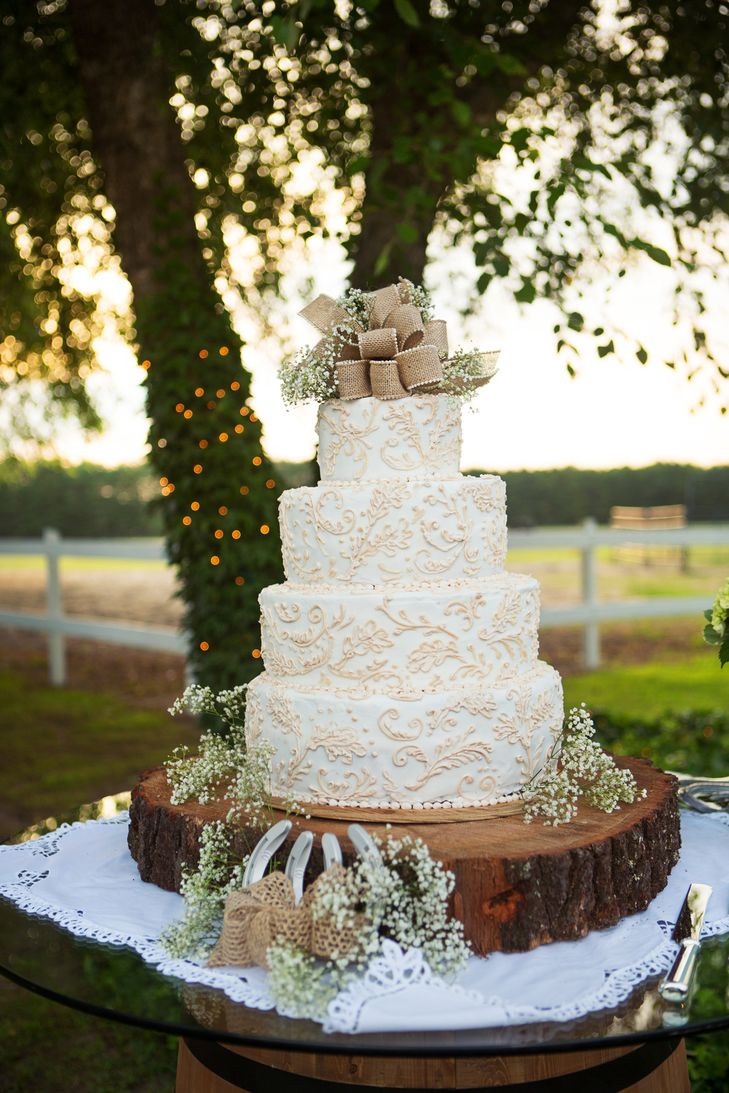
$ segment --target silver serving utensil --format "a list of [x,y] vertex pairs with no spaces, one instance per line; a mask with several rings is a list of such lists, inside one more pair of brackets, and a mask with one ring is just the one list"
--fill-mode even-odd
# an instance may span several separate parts
[[250,885],[261,879],[271,858],[285,840],[292,826],[292,822],[288,820],[281,820],[266,831],[253,850],[244,871],[242,882],[243,887]]
[[674,928],[674,939],[680,941],[681,946],[678,954],[669,972],[660,983],[658,990],[664,1000],[674,1003],[684,1002],[688,997],[697,966],[700,947],[700,937],[703,926],[706,910],[713,889],[709,885],[693,883],[689,888]]
[[299,903],[303,897],[304,879],[305,872],[310,856],[314,837],[311,831],[305,830],[300,833],[291,850],[285,868],[285,874],[291,881],[294,892],[295,902]]
[[355,823],[348,826],[348,835],[356,852],[362,857],[370,857],[382,863],[382,856],[379,849],[368,832],[360,825]]
[[327,832],[323,834],[321,841],[323,857],[324,871],[336,864],[343,865],[343,857],[341,847],[337,838],[332,832]]

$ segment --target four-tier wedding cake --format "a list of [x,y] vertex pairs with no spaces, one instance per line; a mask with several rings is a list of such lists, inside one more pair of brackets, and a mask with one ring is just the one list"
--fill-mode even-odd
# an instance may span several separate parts
[[245,729],[249,744],[268,744],[272,754],[272,793],[302,803],[371,808],[440,808],[488,805],[516,794],[543,769],[563,726],[561,677],[538,657],[539,589],[534,578],[505,572],[506,534],[505,486],[499,477],[460,475],[461,408],[448,394],[415,394],[391,400],[370,397],[322,402],[318,418],[320,484],[284,492],[279,503],[286,583],[265,588],[260,597],[264,670],[249,686]]

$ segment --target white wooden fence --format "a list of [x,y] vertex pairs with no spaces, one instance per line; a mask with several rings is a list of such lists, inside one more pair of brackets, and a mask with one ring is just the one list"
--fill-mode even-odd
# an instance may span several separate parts
[[[729,545],[729,524],[691,525],[683,528],[640,531],[604,528],[588,518],[579,526],[559,528],[519,529],[509,532],[510,550],[530,549],[569,548],[579,551],[581,556],[581,602],[574,606],[543,609],[541,620],[544,627],[579,625],[584,629],[583,647],[585,667],[596,668],[600,665],[599,626],[604,622],[685,615],[700,615],[709,604],[710,596],[651,598],[633,601],[599,602],[597,596],[597,547],[631,544],[684,547]],[[47,632],[49,643],[49,677],[55,686],[66,682],[65,637],[76,637],[146,649],[184,654],[188,648],[184,635],[172,628],[68,616],[63,613],[59,566],[60,557],[100,557],[137,560],[165,560],[163,539],[63,539],[55,530],[46,530],[42,539],[0,539],[0,554],[45,557],[47,608],[45,615],[0,610],[0,626]]]

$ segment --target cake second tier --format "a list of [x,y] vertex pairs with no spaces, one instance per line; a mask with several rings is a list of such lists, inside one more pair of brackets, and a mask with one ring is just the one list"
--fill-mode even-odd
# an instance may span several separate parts
[[432,807],[489,804],[519,792],[546,764],[563,725],[562,683],[556,670],[539,661],[531,670],[497,684],[462,688],[409,696],[374,694],[362,697],[305,690],[281,683],[263,672],[249,684],[246,714],[246,736],[250,746],[267,745],[272,751],[271,787],[274,796],[303,802],[385,808]]
[[360,694],[377,691],[404,694],[501,681],[533,668],[538,652],[539,596],[538,582],[529,576],[501,573],[459,588],[429,589],[426,599],[418,589],[326,590],[281,584],[267,587],[260,595],[263,663],[270,677],[305,688]]
[[369,586],[442,584],[476,579],[502,570],[506,553],[505,483],[494,475],[459,476],[446,480],[406,480],[352,483],[331,483],[285,491],[280,498],[280,521],[284,568],[288,581],[319,586]]

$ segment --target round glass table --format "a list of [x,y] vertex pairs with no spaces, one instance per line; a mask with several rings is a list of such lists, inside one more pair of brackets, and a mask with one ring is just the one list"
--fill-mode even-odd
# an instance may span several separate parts
[[[596,1012],[577,1021],[444,1031],[349,1034],[326,1033],[314,1022],[292,1019],[232,1002],[222,991],[188,983],[159,973],[132,950],[81,939],[47,919],[29,914],[0,897],[0,973],[22,987],[92,1015],[181,1037],[177,1091],[181,1093],[268,1089],[285,1090],[394,1088],[493,1088],[547,1091],[592,1090],[689,1090],[683,1039],[688,1034],[709,1033],[729,1026],[729,935],[705,940],[695,989],[685,1007],[667,1006],[657,993],[657,978],[643,982],[619,1008]],[[65,822],[93,819],[127,807],[129,794],[120,794],[35,826],[17,835],[13,843],[35,838]]]

